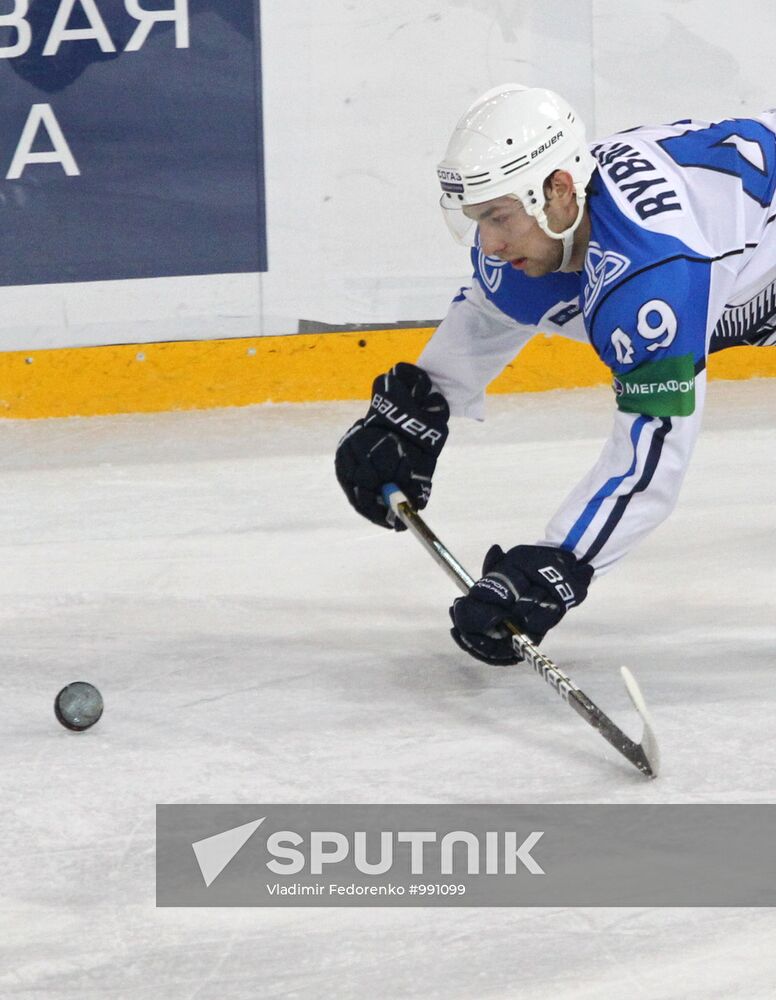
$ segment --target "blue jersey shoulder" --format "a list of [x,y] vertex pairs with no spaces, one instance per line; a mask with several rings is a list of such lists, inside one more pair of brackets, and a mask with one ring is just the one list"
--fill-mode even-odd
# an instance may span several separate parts
[[645,363],[673,357],[692,357],[693,367],[705,357],[706,322],[710,280],[710,265],[706,262],[679,258],[660,263],[642,271],[621,282],[605,297],[596,311],[590,330],[591,342],[602,360],[616,373],[625,373]]
[[583,278],[583,312],[590,340],[602,360],[615,372],[624,372],[649,361],[691,354],[696,362],[704,357],[711,261],[693,252],[679,239],[643,228],[621,212],[597,176],[590,199],[591,236]]

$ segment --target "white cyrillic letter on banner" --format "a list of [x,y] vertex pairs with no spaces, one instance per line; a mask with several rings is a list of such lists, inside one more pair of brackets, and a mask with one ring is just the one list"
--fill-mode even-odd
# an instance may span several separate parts
[[168,10],[147,10],[141,7],[139,0],[124,0],[127,13],[139,22],[124,51],[138,51],[145,42],[155,22],[174,21],[175,25],[175,36],[176,48],[189,48],[189,25],[188,0],[172,0],[174,7]]
[[25,17],[29,8],[29,0],[13,0],[14,6],[13,12],[0,15],[0,28],[13,28],[17,34],[17,41],[12,45],[0,46],[0,58],[12,58],[26,53],[29,48],[32,38],[31,28]]
[[[34,104],[31,108],[6,178],[11,180],[20,178],[26,166],[33,163],[60,163],[68,176],[79,176],[80,171],[52,109],[49,104]],[[46,128],[53,147],[51,151],[31,152],[41,123]]]
[[[62,0],[56,14],[43,51],[43,56],[52,56],[57,53],[62,42],[89,39],[96,40],[103,52],[115,52],[116,50],[106,26],[101,16],[94,0]],[[67,29],[67,25],[76,2],[80,4],[91,27]]]

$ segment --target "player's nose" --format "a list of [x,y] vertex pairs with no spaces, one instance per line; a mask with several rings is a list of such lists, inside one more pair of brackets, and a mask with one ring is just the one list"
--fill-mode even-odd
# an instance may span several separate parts
[[480,227],[480,244],[484,253],[488,256],[501,256],[506,246],[506,241],[496,233],[486,230]]

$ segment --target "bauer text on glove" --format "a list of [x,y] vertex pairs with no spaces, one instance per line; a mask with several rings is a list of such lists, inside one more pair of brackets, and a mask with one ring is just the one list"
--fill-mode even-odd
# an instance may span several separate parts
[[504,623],[508,621],[535,643],[540,642],[548,631],[558,623],[569,609],[585,600],[593,569],[590,565],[579,560],[569,551],[548,546],[517,545],[506,553],[496,544],[487,553],[483,566],[483,576],[465,596],[456,600],[450,610],[453,626],[451,634],[458,645],[475,658],[491,664],[509,664],[518,662],[520,657],[513,647],[510,633]]
[[448,436],[449,407],[443,396],[432,388],[431,380],[425,371],[413,364],[399,363],[388,372],[375,378],[369,412],[349,429],[338,444],[334,462],[337,478],[352,506],[367,519],[381,526],[403,530],[404,526],[392,515],[381,494],[381,487],[393,481],[416,509],[423,509],[428,502],[435,464]]

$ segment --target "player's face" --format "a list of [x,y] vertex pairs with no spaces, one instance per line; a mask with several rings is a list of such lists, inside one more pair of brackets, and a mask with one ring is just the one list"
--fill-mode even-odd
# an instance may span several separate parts
[[553,272],[560,266],[562,259],[562,243],[543,232],[535,218],[529,215],[518,200],[505,196],[467,207],[463,212],[479,225],[480,244],[485,254],[508,261],[510,265],[534,278]]

